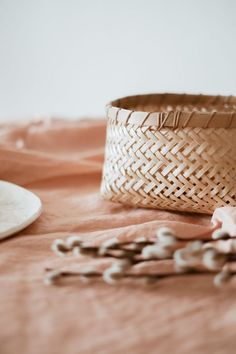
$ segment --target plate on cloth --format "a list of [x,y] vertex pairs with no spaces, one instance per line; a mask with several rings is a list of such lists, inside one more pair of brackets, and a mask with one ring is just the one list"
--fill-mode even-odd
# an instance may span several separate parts
[[22,230],[36,220],[40,215],[42,211],[42,204],[40,199],[36,195],[29,191],[17,185],[4,181],[0,181],[0,240],[15,233]]

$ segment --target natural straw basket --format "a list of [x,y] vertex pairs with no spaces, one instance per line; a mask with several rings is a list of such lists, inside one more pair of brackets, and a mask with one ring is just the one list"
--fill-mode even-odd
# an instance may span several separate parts
[[228,205],[236,206],[236,97],[178,94],[151,94],[126,97],[112,102],[107,107],[108,124],[107,129],[107,138],[101,191],[103,196],[107,199],[129,205],[151,208],[207,213],[212,213],[215,208]]

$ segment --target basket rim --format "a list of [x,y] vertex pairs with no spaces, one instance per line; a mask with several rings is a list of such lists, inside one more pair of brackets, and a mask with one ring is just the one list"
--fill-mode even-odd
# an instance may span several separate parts
[[[172,93],[155,93],[126,96],[112,101],[106,106],[107,110],[107,115],[110,120],[114,120],[118,123],[123,124],[129,124],[139,126],[152,126],[160,128],[183,128],[190,127],[213,128],[236,128],[236,97],[231,95],[230,96],[198,94]],[[166,110],[168,109],[163,108],[150,111],[145,108],[149,102],[161,106],[171,106],[175,108]],[[144,105],[144,110],[138,109],[136,111],[135,106]],[[190,106],[190,110],[185,108]],[[201,109],[197,109],[200,105]],[[179,108],[181,105],[183,109]]]

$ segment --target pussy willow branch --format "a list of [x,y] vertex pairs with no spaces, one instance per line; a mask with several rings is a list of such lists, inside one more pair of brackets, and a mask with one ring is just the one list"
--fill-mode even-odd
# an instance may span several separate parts
[[61,280],[66,279],[78,279],[82,281],[87,283],[93,280],[103,280],[109,284],[114,284],[118,282],[123,279],[131,279],[139,281],[145,279],[147,284],[157,281],[174,277],[181,277],[186,276],[190,277],[201,276],[207,276],[211,275],[214,276],[214,282],[216,286],[222,286],[226,282],[236,276],[236,271],[231,272],[229,277],[227,273],[225,274],[224,272],[218,273],[214,271],[204,270],[194,270],[183,273],[179,273],[173,272],[160,274],[140,273],[137,274],[133,273],[125,273],[112,279],[104,277],[104,273],[100,272],[93,271],[89,272],[78,272],[62,271],[58,271],[47,269],[47,273],[44,280],[46,285],[58,284]]
[[[184,275],[184,276],[195,275],[207,275],[211,274],[214,275],[218,273],[213,271],[209,272],[208,270],[203,270],[195,271],[193,270],[188,272],[182,273],[173,272],[167,273],[152,274],[148,273],[126,273],[121,277],[123,278],[127,278],[140,279],[144,278],[155,279],[160,279],[167,278],[175,276],[179,276],[180,277]],[[92,271],[90,272],[83,272],[63,271],[59,271],[61,277],[69,278],[84,277],[92,279],[97,278],[102,278],[103,276],[103,272]],[[47,268],[46,271],[49,275],[50,273],[55,271],[51,268]],[[230,273],[232,274],[236,274],[236,272],[234,273]]]
[[[101,248],[97,246],[90,246],[81,244],[80,248],[77,253],[84,256],[90,256],[94,258],[104,258],[125,259],[129,259],[132,263],[134,265],[138,263],[144,262],[157,261],[158,258],[156,257],[143,258],[142,251],[145,247],[150,246],[156,244],[153,242],[146,242],[142,244],[143,245],[136,249],[129,249],[125,247],[135,243],[132,242],[126,242],[106,249],[103,253],[100,253]],[[236,253],[227,253],[227,262],[236,262]],[[175,245],[173,251],[184,248],[183,245],[186,246],[187,242],[181,242]],[[158,259],[173,259],[173,255],[171,255],[163,258],[161,257]],[[207,241],[202,244],[209,245],[214,245],[214,241],[210,243]],[[62,254],[67,254],[73,250],[66,249]]]
[[[215,284],[218,286],[223,284],[236,274],[229,271],[228,265],[232,262],[236,262],[236,240],[231,240],[231,247],[228,253],[217,250],[218,240],[230,240],[228,234],[221,230],[217,230],[213,233],[211,242],[207,241],[195,241],[189,242],[181,240],[174,235],[173,231],[167,228],[162,228],[157,231],[157,238],[152,240],[148,240],[142,237],[130,242],[119,243],[117,239],[110,239],[106,241],[100,246],[94,246],[84,242],[77,236],[71,236],[66,241],[62,240],[55,240],[52,247],[53,251],[57,254],[61,256],[68,254],[72,254],[90,256],[94,258],[100,257],[104,258],[109,257],[116,261],[103,272],[98,272],[94,269],[87,271],[79,272],[49,271],[46,275],[46,283],[53,283],[57,280],[63,277],[81,277],[86,280],[94,278],[103,278],[106,283],[113,284],[122,278],[143,279],[151,280],[182,275],[184,273],[188,275],[207,274],[215,274]],[[173,259],[175,265],[176,271],[168,274],[153,274],[143,273],[135,274],[129,271],[135,265],[141,262],[159,261],[164,259]]]

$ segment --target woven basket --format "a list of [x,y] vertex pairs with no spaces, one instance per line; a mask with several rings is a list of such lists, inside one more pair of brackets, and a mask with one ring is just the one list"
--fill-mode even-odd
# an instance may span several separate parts
[[107,129],[107,137],[101,193],[107,199],[128,205],[152,208],[205,213],[212,213],[216,207],[231,205],[236,207],[236,97],[177,94],[151,94],[126,97],[112,102],[107,107],[108,124]]

